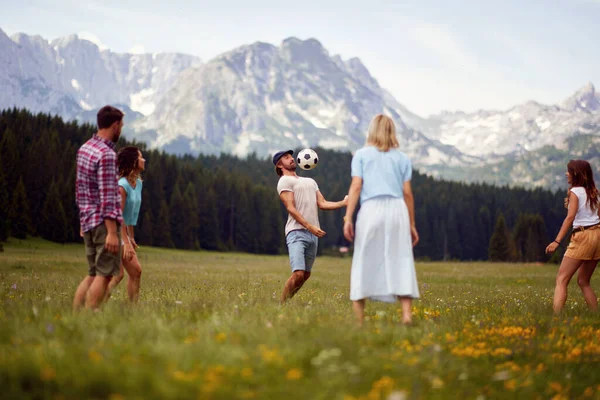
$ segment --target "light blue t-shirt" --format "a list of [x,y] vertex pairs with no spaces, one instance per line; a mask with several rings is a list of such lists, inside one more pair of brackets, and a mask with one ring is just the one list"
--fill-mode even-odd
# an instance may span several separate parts
[[123,212],[123,219],[125,224],[129,226],[136,226],[138,219],[141,204],[142,196],[142,181],[139,179],[137,179],[135,189],[131,186],[125,177],[121,177],[118,182],[119,186],[123,187],[127,195],[125,205]]
[[398,150],[392,149],[386,152],[381,151],[372,146],[367,146],[357,151],[352,159],[351,170],[352,177],[362,177],[363,183],[360,198],[361,203],[378,196],[390,196],[398,198],[403,198],[403,184],[411,180],[412,172],[412,167],[408,156]]

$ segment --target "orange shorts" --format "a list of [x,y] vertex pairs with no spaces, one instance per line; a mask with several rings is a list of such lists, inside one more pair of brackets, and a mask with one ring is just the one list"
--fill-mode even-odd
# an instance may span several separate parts
[[600,226],[595,226],[583,231],[577,231],[572,234],[570,242],[565,253],[565,257],[580,260],[600,260]]

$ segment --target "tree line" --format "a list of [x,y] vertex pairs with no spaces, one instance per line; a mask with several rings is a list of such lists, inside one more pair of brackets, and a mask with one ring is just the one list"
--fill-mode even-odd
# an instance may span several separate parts
[[[121,138],[118,147],[137,145],[143,152],[147,162],[143,180],[143,199],[136,234],[137,243],[151,246],[274,254],[285,253],[284,226],[287,215],[276,193],[277,176],[270,160],[252,154],[243,159],[224,154],[217,156],[174,156]],[[412,181],[415,198],[416,221],[421,240],[415,251],[416,258],[436,260],[468,260],[547,261],[543,251],[547,243],[559,229],[566,212],[563,206],[564,193],[443,181],[422,174],[415,170]],[[97,130],[92,125],[64,121],[56,116],[13,108],[0,112],[0,242],[11,236],[22,238],[31,235],[62,243],[80,241],[78,212],[75,200],[76,151]],[[313,177],[316,181],[327,200],[341,200],[347,192],[350,182],[351,153],[317,149],[320,159],[319,167],[312,171],[298,170],[299,175]],[[348,245],[342,234],[343,209],[320,213],[321,226],[328,233],[319,243],[321,252]]]

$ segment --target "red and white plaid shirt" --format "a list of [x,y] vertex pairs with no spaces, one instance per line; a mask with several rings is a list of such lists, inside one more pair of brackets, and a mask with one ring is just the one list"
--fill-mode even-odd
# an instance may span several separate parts
[[76,199],[79,210],[81,228],[83,232],[87,232],[103,223],[105,219],[112,219],[122,223],[121,198],[118,187],[116,145],[112,142],[95,135],[77,151]]

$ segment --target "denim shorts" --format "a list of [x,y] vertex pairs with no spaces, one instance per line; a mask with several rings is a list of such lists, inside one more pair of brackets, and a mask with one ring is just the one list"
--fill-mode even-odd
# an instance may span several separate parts
[[288,248],[290,263],[292,271],[302,270],[310,273],[317,254],[318,242],[318,237],[314,235],[307,230],[293,230],[288,233],[286,237],[286,244]]

